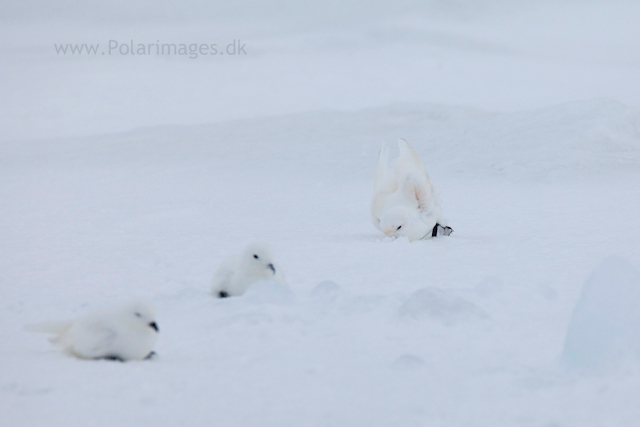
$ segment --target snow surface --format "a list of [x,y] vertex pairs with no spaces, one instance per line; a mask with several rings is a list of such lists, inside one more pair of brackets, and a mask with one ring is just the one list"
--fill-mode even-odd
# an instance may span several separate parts
[[640,275],[628,261],[616,258],[604,260],[586,283],[571,319],[569,326],[562,356],[564,364],[570,369],[580,370],[584,372],[599,372],[613,368],[620,368],[628,360],[636,364],[640,357],[640,311],[637,304],[640,299]]
[[[147,15],[142,5],[122,19],[123,1],[97,11],[68,0],[59,13],[39,1],[3,4],[0,123],[0,302],[0,425],[15,426],[392,426],[633,426],[640,417],[640,368],[633,360],[605,373],[567,369],[565,362],[584,284],[603,259],[615,255],[640,268],[640,113],[638,4],[633,2],[442,2],[382,4],[360,13],[362,4],[270,2],[263,9],[245,1],[222,11],[187,2],[179,20],[174,3],[162,2]],[[443,202],[443,211],[455,231],[450,237],[414,242],[385,239],[368,221],[377,149],[401,137],[407,139],[420,154]],[[23,332],[24,324],[72,317],[140,295],[155,302],[160,333],[154,360],[141,362],[82,361],[67,356],[40,335]],[[256,49],[243,62],[174,58],[61,58],[52,54],[52,40],[101,40],[132,35],[149,38],[248,38]],[[292,292],[261,281],[240,297],[215,299],[208,292],[218,262],[255,240],[269,242],[277,252]],[[615,319],[616,292],[610,306],[590,298],[589,320]],[[617,276],[614,268],[600,271],[599,285]],[[221,12],[212,30],[206,21]]]

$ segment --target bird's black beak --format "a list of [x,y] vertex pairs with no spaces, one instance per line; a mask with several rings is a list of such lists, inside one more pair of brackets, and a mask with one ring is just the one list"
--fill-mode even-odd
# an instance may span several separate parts
[[152,322],[148,324],[150,325],[149,326],[155,330],[157,332],[159,331],[158,327],[156,323],[157,322]]
[[276,272],[274,265],[270,263],[270,264],[267,265],[268,268],[272,270],[273,274],[277,273]]

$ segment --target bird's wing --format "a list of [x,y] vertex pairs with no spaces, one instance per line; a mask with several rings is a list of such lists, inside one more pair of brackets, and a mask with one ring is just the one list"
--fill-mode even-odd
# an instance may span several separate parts
[[109,321],[98,319],[83,319],[80,324],[68,332],[72,332],[72,353],[79,357],[86,358],[99,358],[109,356],[118,356],[115,354],[111,354],[114,350],[114,344],[118,335],[117,328]]
[[439,209],[440,202],[424,165],[420,157],[413,147],[405,139],[400,139],[398,142],[400,153],[398,160],[394,163],[394,167],[398,176],[402,176],[400,179],[403,193],[407,197],[413,197],[417,200],[419,209],[424,213],[429,214]]
[[374,180],[374,192],[371,205],[371,217],[373,225],[378,229],[380,229],[379,225],[381,216],[386,205],[388,199],[398,188],[398,181],[395,174],[388,164],[389,156],[389,149],[385,145],[380,151],[377,162]]
[[389,151],[386,146],[381,149],[378,157],[374,180],[374,193],[381,193],[379,192],[392,193],[397,189],[397,181],[393,172],[389,167],[388,163]]
[[371,216],[372,224],[380,231],[380,223],[382,212],[383,207],[384,209],[384,200],[381,194],[376,193],[372,199],[371,210]]
[[413,171],[404,175],[403,177],[401,186],[404,197],[407,201],[413,201],[414,204],[417,201],[418,208],[425,213],[431,210],[435,201],[433,194],[432,188],[426,177],[420,174],[414,169]]
[[404,139],[400,139],[398,142],[399,150],[399,159],[402,159],[416,166],[423,173],[428,176],[426,169],[420,157],[413,147]]

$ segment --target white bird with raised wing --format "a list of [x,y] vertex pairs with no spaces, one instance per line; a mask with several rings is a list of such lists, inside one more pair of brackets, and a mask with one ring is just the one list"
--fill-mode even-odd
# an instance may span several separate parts
[[391,169],[389,165],[389,150],[386,146],[381,150],[378,158],[374,182],[374,193],[371,206],[372,220],[374,226],[388,236],[405,236],[411,241],[443,235],[450,235],[453,230],[445,224],[439,198],[422,162],[419,156],[412,146],[405,140],[398,140],[399,154],[398,158],[394,160]]

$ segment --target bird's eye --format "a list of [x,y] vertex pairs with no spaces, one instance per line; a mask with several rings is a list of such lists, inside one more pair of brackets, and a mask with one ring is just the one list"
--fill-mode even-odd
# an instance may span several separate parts
[[255,254],[252,256],[256,259],[259,259],[259,256],[256,254]]
[[136,311],[135,316],[140,318],[141,317],[142,317],[140,313],[138,311],[137,313]]
[[402,226],[401,225],[396,229],[399,230],[400,230]]

